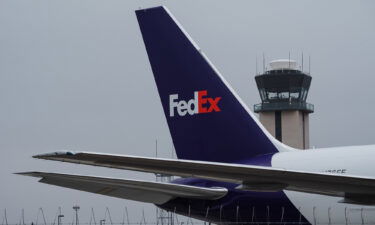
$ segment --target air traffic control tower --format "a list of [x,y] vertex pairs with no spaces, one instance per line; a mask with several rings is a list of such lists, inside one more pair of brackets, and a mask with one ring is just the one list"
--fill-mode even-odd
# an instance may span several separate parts
[[257,74],[255,78],[262,102],[258,104],[254,105],[254,111],[259,114],[260,121],[270,133],[280,141],[287,145],[300,149],[309,149],[309,114],[314,111],[314,106],[306,101],[312,77],[298,68],[296,61],[287,59],[285,60],[274,60],[269,63],[269,68],[265,70],[262,74]]

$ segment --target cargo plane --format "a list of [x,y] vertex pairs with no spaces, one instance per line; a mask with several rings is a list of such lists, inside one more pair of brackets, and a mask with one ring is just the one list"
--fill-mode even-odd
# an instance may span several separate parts
[[37,155],[33,158],[151,173],[174,175],[181,177],[168,183],[148,181],[44,172],[24,172],[19,174],[41,178],[39,182],[120,198],[151,203],[163,209],[209,222],[224,223],[311,224],[358,224],[375,222],[375,197],[375,146],[362,146],[330,148],[301,151],[285,145],[274,138],[261,124],[225,79],[166,7],[162,6],[137,10],[136,14],[163,108],[178,159],[170,159],[86,152],[65,151]]

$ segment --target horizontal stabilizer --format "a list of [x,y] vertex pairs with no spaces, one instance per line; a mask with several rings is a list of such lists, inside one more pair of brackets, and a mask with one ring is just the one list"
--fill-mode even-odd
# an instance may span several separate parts
[[16,174],[43,178],[38,182],[64,187],[99,194],[120,198],[156,204],[162,204],[177,197],[181,197],[212,200],[220,198],[226,195],[228,189],[224,188],[207,188],[176,184],[156,182],[122,179],[109,178],[103,177],[96,177],[76,175],[37,172],[25,172]]
[[359,194],[370,197],[375,195],[375,177],[363,177],[351,175],[332,174],[313,172],[290,170],[282,168],[277,168],[229,163],[219,163],[199,161],[151,158],[122,155],[114,155],[97,153],[81,152],[55,152],[55,153],[36,155],[34,158],[67,162],[90,165],[147,172],[166,174],[189,177],[195,177],[220,181],[231,182],[242,184],[238,186],[239,189],[256,191],[287,190],[321,194],[333,196],[346,196]]

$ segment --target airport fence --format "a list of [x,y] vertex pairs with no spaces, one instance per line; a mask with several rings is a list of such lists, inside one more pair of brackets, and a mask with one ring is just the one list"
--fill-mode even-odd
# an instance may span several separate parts
[[[320,225],[360,225],[375,224],[375,208],[368,207],[364,208],[360,207],[344,208],[341,216],[337,211],[333,212],[332,207],[324,210],[313,207],[312,212],[313,220],[311,223],[307,222],[301,214],[298,219],[292,220],[286,216],[283,209],[279,210],[276,217],[270,213],[271,211],[267,208],[266,217],[260,218],[256,212],[260,212],[253,207],[246,209],[247,213],[245,220],[244,215],[238,207],[233,214],[233,210],[228,211],[220,210],[219,220],[215,221],[207,222],[195,219],[189,216],[190,212],[187,212],[184,217],[174,212],[163,211],[157,211],[155,219],[150,219],[149,215],[146,217],[144,209],[138,216],[134,215],[130,216],[125,206],[122,217],[122,221],[116,221],[112,220],[111,213],[108,207],[106,207],[104,217],[100,218],[96,217],[93,207],[90,211],[90,217],[87,221],[79,219],[78,210],[73,211],[71,215],[72,220],[68,221],[67,217],[61,213],[61,208],[58,209],[52,221],[47,221],[43,208],[39,208],[37,213],[33,219],[26,221],[23,208],[21,211],[21,216],[17,219],[9,219],[6,208],[3,213],[1,225],[145,225],[149,224],[162,225],[205,225],[218,224],[241,225],[303,225],[307,224]],[[210,210],[208,207],[207,210],[201,213],[201,218],[206,220],[209,218]],[[228,222],[224,215],[231,215],[230,218],[237,218],[234,222]],[[345,217],[345,221],[338,222],[335,216]]]

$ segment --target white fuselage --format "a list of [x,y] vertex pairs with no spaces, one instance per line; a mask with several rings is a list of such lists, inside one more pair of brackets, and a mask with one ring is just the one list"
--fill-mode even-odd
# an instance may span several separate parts
[[[277,153],[272,160],[272,166],[274,167],[313,172],[322,172],[375,177],[375,145],[371,146],[357,146],[317,149]],[[291,191],[284,191],[291,201],[301,212],[311,224],[375,224],[375,206],[368,206],[340,203],[341,197],[333,197],[315,194],[310,194]]]

